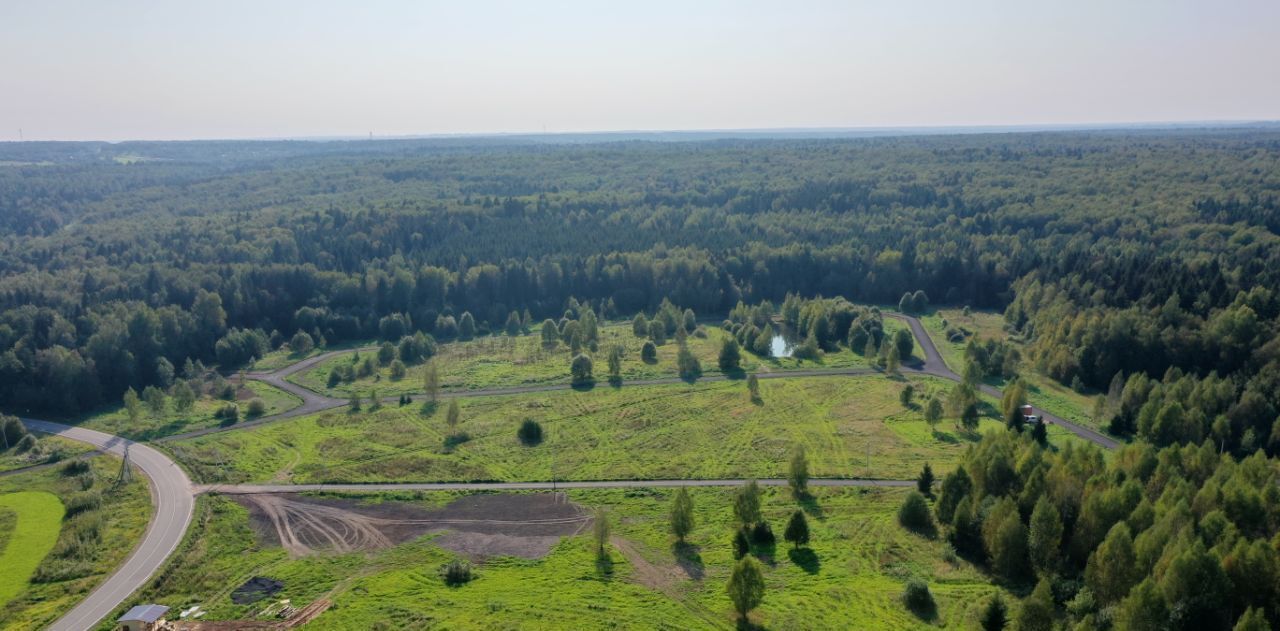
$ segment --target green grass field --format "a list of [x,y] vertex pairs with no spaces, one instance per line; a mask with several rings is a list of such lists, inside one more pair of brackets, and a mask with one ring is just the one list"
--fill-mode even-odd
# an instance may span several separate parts
[[[215,411],[226,404],[224,400],[203,396],[198,399],[189,413],[181,414],[173,410],[171,401],[165,413],[156,415],[144,406],[138,424],[131,423],[122,405],[70,423],[138,440],[149,440],[173,434],[220,425],[223,421],[214,417]],[[297,397],[273,386],[261,382],[246,380],[237,401],[240,408],[241,420],[247,419],[247,402],[254,397],[262,399],[266,407],[264,415],[275,415],[302,404]]]
[[0,607],[5,604],[26,586],[37,566],[55,545],[64,513],[64,508],[58,497],[50,493],[38,491],[24,491],[0,495],[0,512],[8,513],[9,519],[0,521],[0,528],[7,530],[0,544],[0,568],[5,568],[0,574]]
[[[946,339],[943,319],[952,325],[962,327],[972,332],[972,339],[1011,339],[1004,327],[1004,319],[999,313],[971,311],[966,317],[961,309],[940,309],[931,314],[920,318],[935,343],[948,366],[958,373],[963,372],[965,347],[968,342],[953,342]],[[1079,393],[1036,371],[1030,363],[1024,359],[1021,376],[1027,384],[1031,404],[1078,424],[1097,429],[1099,424],[1093,417],[1093,397]],[[1005,384],[1003,378],[996,377],[985,380],[990,384],[1002,389]]]
[[[61,466],[0,478],[0,505],[7,496],[33,494],[50,498],[41,519],[40,546],[51,536],[56,541],[36,557],[37,550],[22,553],[34,557],[33,574],[10,570],[9,558],[0,559],[0,584],[11,589],[13,577],[20,576],[17,590],[0,599],[0,627],[7,629],[41,629],[68,611],[120,565],[140,539],[152,512],[148,485],[140,475],[124,486],[114,485],[121,461],[113,456],[101,455],[87,460],[87,472],[67,474]],[[6,551],[13,549],[16,541],[11,537]],[[66,506],[65,516],[60,506]]]
[[[898,401],[905,382],[880,376],[761,380],[762,403],[752,402],[742,381],[646,386],[598,386],[590,391],[562,391],[460,400],[462,421],[457,428],[471,439],[449,450],[443,445],[448,431],[443,407],[416,405],[352,414],[344,409],[167,445],[204,481],[351,482],[393,481],[542,480],[556,479],[642,479],[782,476],[793,445],[804,444],[815,476],[897,478],[914,477],[925,461],[946,470],[975,436],[955,431],[951,422],[943,420],[934,434],[924,421],[919,403],[907,410]],[[521,446],[516,437],[516,428],[528,417],[541,423],[546,439],[536,447]],[[918,391],[941,391],[951,383],[933,378],[913,379]]]
[[[697,525],[679,559],[666,523],[672,490],[570,490],[569,499],[588,507],[607,507],[615,536],[627,549],[610,546],[611,574],[597,569],[589,534],[565,538],[545,558],[530,560],[499,556],[477,566],[475,580],[456,589],[445,586],[435,572],[455,554],[431,544],[434,534],[382,551],[290,557],[280,548],[258,544],[249,525],[247,510],[228,499],[215,496],[202,499],[196,524],[185,548],[140,599],[180,607],[198,604],[209,612],[205,619],[242,619],[254,615],[263,605],[238,606],[229,601],[229,591],[251,576],[268,576],[286,584],[275,599],[289,598],[297,607],[323,596],[333,600],[334,607],[307,626],[316,629],[389,629],[412,628],[487,629],[615,628],[626,629],[731,629],[736,625],[725,587],[731,567],[732,489],[691,489]],[[943,543],[907,533],[896,522],[896,511],[906,491],[879,489],[817,489],[809,509],[812,538],[807,552],[793,556],[783,541],[765,556],[766,593],[752,621],[770,629],[867,628],[885,629],[964,628],[973,621],[973,609],[998,589],[965,561],[943,562]],[[938,619],[927,625],[904,608],[899,599],[906,581],[914,576],[927,580],[938,603]],[[765,489],[764,514],[779,535],[796,504],[784,489]],[[429,493],[417,500],[434,506],[454,498],[455,494]],[[653,568],[667,580],[653,581]]]
[[[562,344],[551,350],[544,349],[537,334],[516,337],[494,336],[467,341],[441,344],[435,361],[443,389],[470,390],[536,384],[566,383],[570,381],[569,367],[572,356],[569,348]],[[602,382],[607,378],[607,353],[615,344],[626,348],[622,366],[623,381],[677,376],[676,359],[679,347],[673,340],[659,346],[657,360],[652,365],[641,360],[640,352],[645,340],[634,336],[629,323],[608,325],[601,328],[599,351],[592,353],[596,379]],[[411,367],[406,378],[392,381],[389,367],[381,367],[372,375],[328,388],[328,376],[333,366],[352,362],[356,351],[325,361],[290,377],[291,381],[326,395],[344,398],[354,393],[365,397],[375,388],[380,396],[423,392],[421,366]],[[762,358],[744,351],[742,364],[745,372],[869,366],[860,355],[843,350],[829,353],[816,362],[790,358]],[[717,362],[720,348],[728,332],[707,325],[705,338],[690,336],[687,343],[692,353],[697,356],[705,375],[721,374]],[[886,329],[892,331],[902,326],[897,321],[885,320]],[[369,347],[359,351],[361,361],[373,351]]]

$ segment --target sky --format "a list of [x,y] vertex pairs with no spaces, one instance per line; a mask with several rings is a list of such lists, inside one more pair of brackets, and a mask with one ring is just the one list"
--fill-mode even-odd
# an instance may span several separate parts
[[27,0],[0,0],[0,140],[48,140],[255,138],[554,132],[1087,124],[1280,120],[1280,0],[951,0],[722,2],[646,0],[639,2],[308,0],[186,2]]

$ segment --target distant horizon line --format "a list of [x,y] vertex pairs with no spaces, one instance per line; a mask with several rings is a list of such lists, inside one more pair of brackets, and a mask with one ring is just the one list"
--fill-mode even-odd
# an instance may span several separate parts
[[136,138],[117,140],[90,138],[55,140],[1,140],[4,144],[68,143],[96,143],[117,144],[174,142],[342,142],[368,140],[409,140],[613,136],[701,135],[730,137],[755,135],[821,137],[838,137],[858,134],[867,135],[942,135],[962,133],[1026,133],[1048,131],[1133,130],[1229,127],[1262,127],[1280,125],[1280,119],[1210,119],[1206,120],[1145,121],[1086,123],[919,125],[784,127],[735,128],[633,129],[574,131],[526,131],[452,132],[380,135],[376,133],[291,136],[194,137],[178,139]]

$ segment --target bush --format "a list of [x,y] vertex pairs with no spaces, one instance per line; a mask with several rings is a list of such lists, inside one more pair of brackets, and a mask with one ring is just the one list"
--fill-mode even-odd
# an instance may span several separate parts
[[767,521],[761,521],[754,526],[751,533],[751,539],[754,544],[762,546],[771,546],[776,544],[776,538]]
[[445,584],[452,587],[460,586],[471,581],[473,578],[471,564],[465,561],[456,559],[441,566],[439,573]]
[[903,601],[907,608],[923,619],[928,620],[933,618],[936,614],[936,604],[927,584],[919,579],[912,579],[907,584],[903,594]]
[[239,407],[233,403],[228,403],[217,409],[214,414],[214,418],[234,423],[239,419]]
[[577,385],[591,384],[594,381],[592,360],[587,356],[583,354],[579,354],[572,360],[571,367],[572,384]]
[[653,341],[649,340],[644,343],[641,352],[641,358],[643,362],[650,364],[657,362],[657,348]]
[[401,360],[397,359],[391,362],[390,369],[390,376],[393,381],[398,381],[403,379],[407,373],[406,365]]
[[525,419],[518,430],[517,436],[521,443],[527,446],[533,446],[541,443],[543,439],[543,431],[539,423],[532,419]]
[[254,398],[249,401],[247,405],[247,415],[251,417],[257,417],[263,415],[266,410],[266,404],[261,398]]
[[931,535],[935,532],[935,528],[931,512],[924,496],[917,491],[912,491],[905,500],[898,513],[898,519],[901,525],[908,529],[919,533]]

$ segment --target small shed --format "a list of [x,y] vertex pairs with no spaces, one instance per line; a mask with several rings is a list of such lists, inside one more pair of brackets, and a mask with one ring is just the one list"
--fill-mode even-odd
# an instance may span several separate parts
[[154,604],[136,605],[118,619],[118,631],[152,631],[162,628],[165,623],[165,616],[169,610],[169,607]]

